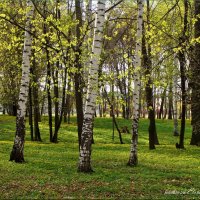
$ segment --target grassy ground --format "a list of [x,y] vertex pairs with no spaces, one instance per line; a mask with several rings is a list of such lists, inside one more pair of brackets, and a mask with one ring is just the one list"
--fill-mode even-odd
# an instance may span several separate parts
[[[13,162],[9,162],[9,155],[12,148],[15,129],[15,118],[6,116],[0,116],[0,199],[200,199],[200,166],[199,157],[200,149],[189,145],[191,133],[190,123],[187,122],[185,146],[187,150],[179,150],[175,149],[175,144],[179,139],[173,136],[173,122],[168,120],[157,120],[157,129],[159,140],[161,145],[157,146],[156,150],[148,150],[148,120],[143,119],[140,121],[139,142],[139,165],[133,168],[126,166],[129,157],[130,141],[130,134],[124,134],[123,137],[125,144],[121,145],[116,132],[115,141],[112,141],[112,123],[110,118],[95,119],[95,127],[94,134],[95,144],[93,145],[92,164],[95,173],[87,174],[77,173],[78,151],[75,119],[72,119],[71,125],[63,124],[59,134],[59,144],[50,144],[48,140],[48,127],[47,120],[40,125],[43,142],[31,142],[29,131],[27,130],[25,149],[25,158],[26,162],[23,164],[17,164]],[[130,129],[131,125],[131,121],[118,119],[120,126],[127,125]]]

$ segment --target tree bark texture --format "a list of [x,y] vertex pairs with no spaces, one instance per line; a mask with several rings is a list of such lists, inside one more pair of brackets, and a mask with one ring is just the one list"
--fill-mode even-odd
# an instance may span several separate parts
[[134,86],[133,101],[134,105],[133,114],[132,135],[131,144],[130,154],[129,158],[128,165],[132,166],[136,166],[138,162],[137,148],[138,142],[138,135],[139,115],[139,108],[140,84],[140,72],[141,64],[142,44],[142,40],[143,26],[142,28],[143,20],[143,8],[144,0],[138,0],[138,9],[137,26],[136,39],[136,43],[135,58],[134,65],[135,69],[134,74]]
[[93,127],[93,123],[96,105],[96,101],[98,86],[98,70],[100,62],[100,57],[102,46],[103,29],[105,18],[105,1],[103,0],[99,0],[98,3],[97,17],[95,25],[96,27],[94,34],[93,47],[92,51],[91,66],[90,66],[88,82],[86,100],[84,115],[83,127],[82,131],[81,140],[80,151],[79,162],[78,171],[83,172],[91,172],[93,171],[91,165],[91,147],[92,143]]
[[[142,46],[143,58],[143,63],[145,71],[145,74],[147,81],[145,88],[146,94],[146,100],[147,104],[148,116],[150,122],[148,132],[149,130],[149,149],[155,149],[155,144],[159,144],[156,130],[155,115],[155,110],[153,102],[153,85],[151,75],[152,68],[151,53],[151,47],[149,43],[147,48],[146,45],[147,47],[146,41],[145,34],[143,34]],[[150,11],[149,0],[147,0],[147,17],[148,27],[148,31],[150,31]],[[145,31],[142,32],[145,33]],[[150,39],[149,37],[148,39]],[[147,50],[148,48],[148,52]]]
[[149,124],[148,132],[149,130],[149,149],[155,149],[155,144],[154,140],[155,136],[154,136],[156,132],[155,117],[155,113],[153,105],[153,91],[152,87],[151,72],[151,63],[150,59],[147,54],[146,48],[146,44],[145,37],[143,34],[142,50],[143,58],[143,63],[145,71],[145,76],[147,80],[146,87],[145,85],[146,96],[147,108],[148,112]]
[[[82,53],[80,44],[79,42],[76,46],[75,63],[76,71],[74,76],[75,82],[75,89],[76,107],[77,119],[78,129],[78,133],[79,147],[81,143],[81,138],[83,122],[83,83],[84,83],[82,75],[83,67],[81,61],[81,55]],[[75,7],[76,19],[79,22],[76,27],[76,33],[77,41],[80,41],[81,36],[82,20],[81,4],[80,0],[75,0]]]
[[[200,146],[200,101],[199,102],[200,96],[200,75],[199,77],[200,71],[200,59],[199,61],[200,55],[200,43],[197,42],[194,47],[192,56],[192,75],[191,86],[192,90],[191,99],[191,105],[192,125],[192,135],[190,144]],[[198,16],[200,13],[200,0],[195,0],[195,12],[196,20],[197,20],[195,24],[195,38],[196,38],[200,37],[200,20]]]
[[180,45],[182,48],[178,53],[178,57],[180,65],[181,81],[181,90],[182,94],[181,97],[182,103],[181,118],[181,122],[180,137],[179,144],[176,144],[176,147],[179,148],[184,148],[184,143],[185,125],[186,107],[186,64],[185,51],[186,51],[184,42],[187,42],[187,38],[186,34],[188,30],[187,28],[188,26],[188,0],[184,0],[185,13],[184,14],[184,24],[183,35],[180,39]]
[[18,105],[16,121],[16,131],[13,148],[12,151],[10,155],[10,161],[20,162],[24,162],[24,156],[23,151],[24,153],[25,132],[25,123],[26,105],[28,97],[28,92],[29,88],[30,76],[29,78],[30,72],[30,62],[31,52],[32,38],[29,32],[31,31],[31,22],[33,15],[34,11],[34,7],[32,2],[31,0],[27,0],[27,6],[29,9],[26,15],[26,28],[24,40],[24,44],[22,60],[22,73],[20,89]]

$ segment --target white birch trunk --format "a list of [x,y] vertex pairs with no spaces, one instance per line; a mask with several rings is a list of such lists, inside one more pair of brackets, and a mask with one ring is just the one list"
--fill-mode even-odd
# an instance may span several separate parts
[[141,51],[142,49],[142,36],[143,12],[143,8],[144,0],[138,0],[138,11],[137,26],[136,39],[136,43],[135,58],[134,65],[135,69],[134,74],[134,85],[133,102],[134,106],[133,113],[133,117],[132,134],[131,147],[130,151],[130,155],[128,163],[128,165],[133,166],[137,165],[138,161],[137,151],[138,139],[138,134],[139,114],[139,97],[141,85],[140,80],[141,57],[142,53]]
[[28,10],[26,16],[26,29],[24,39],[24,45],[22,59],[22,73],[20,91],[19,95],[18,106],[16,122],[16,134],[15,136],[13,148],[10,157],[10,161],[15,160],[15,162],[23,162],[24,160],[23,152],[24,148],[25,132],[25,123],[26,105],[28,97],[29,82],[30,78],[29,79],[30,69],[30,62],[31,52],[32,38],[29,32],[30,32],[31,28],[31,21],[33,16],[34,10],[34,6],[31,0],[27,0],[27,8]]
[[[92,0],[89,0],[89,1],[86,7],[87,8],[86,11],[86,17],[87,23],[91,23],[90,22],[92,19]],[[84,78],[83,76],[85,83],[88,82],[89,70],[88,66],[90,65],[90,58],[88,58],[88,61],[87,59],[84,65]],[[83,96],[83,113],[84,111],[84,110],[86,102],[85,94],[87,93],[87,88],[84,87],[83,90],[84,95]],[[89,26],[90,28],[90,32],[89,30],[88,36],[85,37],[85,40],[87,40],[92,37],[92,30],[94,22]],[[93,46],[89,44],[87,48],[88,48],[88,52],[91,52],[92,51],[92,47],[90,46]]]
[[85,108],[84,115],[83,126],[81,138],[80,153],[79,160],[79,164],[78,171],[83,172],[90,172],[92,171],[90,157],[91,159],[91,146],[92,142],[93,124],[94,117],[96,105],[96,99],[98,92],[98,69],[100,62],[100,56],[102,47],[102,43],[103,29],[105,18],[105,0],[99,0],[98,3],[98,7],[96,23],[95,24],[96,28],[94,34],[93,46],[92,53],[90,69],[89,74],[87,91]]

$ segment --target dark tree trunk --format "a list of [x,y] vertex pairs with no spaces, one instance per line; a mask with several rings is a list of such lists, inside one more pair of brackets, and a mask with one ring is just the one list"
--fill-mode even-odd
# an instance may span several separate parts
[[177,148],[184,148],[184,139],[185,127],[185,123],[186,107],[186,95],[185,82],[186,78],[185,73],[185,57],[183,53],[181,52],[179,52],[179,60],[180,64],[181,78],[181,84],[182,98],[181,96],[182,102],[181,119],[181,124],[180,137],[179,144],[176,145]]
[[[64,75],[63,91],[65,92],[62,92],[62,101],[61,105],[60,118],[59,115],[59,82],[58,78],[59,79],[58,75],[60,67],[60,63],[58,59],[57,61],[56,63],[56,67],[53,71],[52,78],[53,76],[54,88],[54,96],[55,114],[55,125],[54,132],[52,140],[52,142],[57,143],[58,141],[58,132],[62,121],[63,109],[65,100],[65,96],[66,80],[66,63],[64,59],[65,66]],[[56,20],[60,20],[61,14],[59,6],[60,2],[60,0],[56,0],[56,17],[55,15]],[[58,33],[57,31],[57,35],[59,39],[60,40],[61,40],[59,31]],[[63,56],[64,58],[64,55]],[[61,66],[62,68],[62,65]]]
[[35,51],[34,48],[32,51],[33,59],[32,65],[33,63],[32,72],[32,79],[34,84],[33,85],[33,95],[34,111],[34,131],[35,141],[42,141],[41,138],[39,126],[40,115],[39,108],[39,104],[38,87],[39,87],[38,84],[38,77],[36,69],[37,69],[36,61],[35,56]]
[[78,133],[79,145],[80,145],[82,129],[83,121],[83,106],[82,91],[83,93],[82,86],[82,80],[81,80],[82,78],[80,74],[76,74],[75,77],[75,90],[76,106],[77,119],[78,129]]
[[[83,94],[83,83],[82,72],[83,68],[81,62],[81,57],[82,51],[81,53],[81,48],[80,44],[77,44],[76,48],[75,61],[75,67],[77,70],[74,77],[75,81],[75,89],[76,107],[77,119],[78,129],[78,133],[79,147],[81,143],[81,138],[83,122],[83,100],[82,96]],[[82,20],[82,15],[80,2],[79,0],[75,0],[75,6],[76,20],[78,20],[78,23],[76,27],[76,36],[78,41],[80,41],[81,36]]]
[[51,69],[50,67],[49,54],[47,50],[47,74],[48,78],[47,83],[48,84],[47,91],[48,107],[48,111],[49,127],[50,141],[52,142],[53,135],[52,120],[52,106],[51,93],[50,89],[51,81]]
[[60,128],[62,122],[62,118],[64,113],[64,107],[66,100],[65,101],[66,97],[65,99],[66,94],[65,96],[66,91],[66,87],[67,81],[66,83],[67,75],[67,71],[66,62],[65,64],[64,75],[63,80],[64,78],[63,82],[62,95],[62,101],[61,106],[60,117],[60,119],[58,115],[58,119],[57,126],[55,129],[55,132],[53,138],[53,142],[56,142],[54,143],[58,142],[58,132]]
[[[192,124],[192,135],[190,145],[195,145],[200,146],[200,100],[199,102],[200,96],[200,58],[200,43],[196,42],[192,53],[192,64],[191,62],[192,69],[192,73],[191,86],[192,90],[191,99],[191,106]],[[195,15],[197,22],[196,20],[195,27],[195,38],[199,38],[200,36],[200,21],[199,17],[197,17],[200,13],[200,0],[195,0]]]
[[142,50],[143,56],[143,63],[145,70],[145,75],[147,79],[148,79],[145,87],[146,93],[147,108],[148,112],[148,117],[150,121],[149,127],[148,132],[149,130],[149,149],[155,149],[155,142],[154,142],[156,130],[155,121],[155,114],[153,104],[153,100],[152,83],[150,73],[151,68],[151,64],[149,58],[147,54],[146,48],[146,44],[145,39],[143,34]]
[[[45,104],[46,94],[42,94],[41,106],[40,115],[40,121],[41,119],[41,118],[44,113],[44,108]],[[47,89],[47,81],[46,79],[44,90],[45,93]]]
[[69,93],[71,92],[71,80],[72,79],[68,78],[67,91],[68,92],[66,96],[64,107],[64,114],[63,112],[64,118],[64,122],[67,122],[69,125],[70,121],[70,114],[71,108],[70,110],[71,106],[71,97]]
[[51,69],[50,65],[49,56],[48,49],[47,51],[47,76],[48,77],[47,84],[48,84],[47,88],[47,92],[48,106],[48,113],[49,125],[50,141],[52,141],[53,134],[52,121],[52,106],[51,93],[50,89],[51,81]]
[[54,127],[55,125],[54,132],[52,139],[52,142],[57,143],[58,137],[59,121],[59,94],[58,79],[59,62],[60,61],[57,61],[56,64],[56,68],[55,70],[51,70],[53,71],[52,74],[54,86],[54,102],[55,112]]
[[[46,35],[45,37],[45,40],[46,44],[45,48],[46,54],[47,70],[47,92],[48,108],[48,112],[49,126],[50,142],[52,142],[53,133],[52,122],[52,108],[51,91],[51,69],[50,58],[48,46],[49,46],[49,39]],[[47,17],[46,14],[46,1],[44,1],[44,18],[43,33],[46,34],[47,34],[48,30],[47,32],[46,17]]]
[[[70,116],[72,104],[72,99],[70,94],[68,93],[66,99],[66,115],[67,115],[66,119],[68,124],[70,123]],[[72,79],[69,79],[68,84],[68,92],[70,92],[71,90],[71,82],[70,84],[71,80]]]
[[161,95],[161,103],[158,117],[160,119],[163,117],[164,111],[165,95],[166,95],[166,87]]
[[102,106],[103,105],[99,104],[99,116],[102,118],[103,117]]
[[40,117],[39,108],[38,93],[38,86],[36,86],[33,88],[34,100],[34,130],[35,140],[38,141],[42,141],[41,138],[39,126],[39,121]]
[[[142,46],[143,61],[143,65],[145,70],[145,74],[147,81],[145,88],[146,94],[146,100],[147,104],[148,116],[150,121],[149,128],[149,149],[155,149],[155,144],[159,144],[157,136],[155,120],[155,111],[153,103],[153,91],[151,75],[152,68],[151,55],[151,48],[149,44],[148,48],[148,52],[147,53],[146,47],[146,43],[145,32],[143,31]],[[148,24],[149,25],[149,17],[150,10],[149,5],[149,1],[147,0],[147,8],[148,12],[147,18]],[[149,26],[148,25],[148,29],[150,30]],[[144,28],[142,29],[145,30]]]
[[188,23],[187,19],[188,15],[188,0],[184,0],[185,11],[184,18],[184,26],[183,35],[180,39],[180,45],[182,48],[182,50],[178,52],[178,57],[180,64],[181,82],[181,90],[182,94],[181,98],[182,102],[181,119],[181,125],[180,136],[179,145],[177,142],[176,147],[177,148],[184,148],[184,143],[185,125],[186,105],[186,90],[185,86],[186,78],[186,71],[185,73],[186,68],[185,49],[184,43],[186,42],[187,38],[186,34],[187,30]]
[[118,119],[119,116],[119,99],[118,86],[117,88],[117,98],[116,109],[116,113]]
[[17,106],[13,101],[13,116],[17,116]]
[[168,112],[168,119],[172,119],[172,115],[173,105],[173,99],[172,86],[172,82],[170,82],[169,89],[169,93],[168,100],[169,98]]
[[34,141],[33,132],[33,116],[32,118],[33,114],[32,109],[33,111],[32,106],[32,89],[30,84],[29,86],[29,122],[31,137],[31,141]]

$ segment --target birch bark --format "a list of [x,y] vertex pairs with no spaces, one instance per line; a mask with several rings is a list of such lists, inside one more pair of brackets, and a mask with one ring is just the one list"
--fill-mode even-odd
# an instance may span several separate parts
[[136,166],[138,162],[137,148],[138,142],[138,134],[139,114],[139,103],[140,85],[141,87],[140,78],[141,59],[142,51],[142,34],[143,30],[142,26],[143,22],[143,10],[144,0],[138,0],[138,11],[137,24],[136,41],[135,60],[134,65],[135,69],[134,76],[134,84],[133,103],[134,103],[133,114],[132,134],[131,144],[130,155],[128,163],[128,165],[132,166]]
[[22,73],[20,91],[19,96],[17,113],[16,122],[16,131],[13,148],[11,153],[10,156],[10,161],[20,162],[24,162],[24,154],[23,154],[25,138],[25,122],[26,104],[28,97],[29,80],[30,80],[29,76],[30,72],[30,62],[31,52],[32,38],[30,34],[31,26],[31,22],[33,15],[34,10],[34,6],[31,0],[27,0],[27,6],[28,10],[26,16],[26,28],[24,40],[24,46],[22,60]]
[[81,139],[79,162],[78,171],[81,172],[91,172],[93,171],[91,165],[91,147],[92,143],[93,123],[94,118],[96,103],[96,99],[98,91],[98,69],[100,61],[100,56],[102,47],[102,43],[103,29],[105,18],[105,0],[99,0],[98,2],[98,6],[96,22],[95,24],[96,28],[94,34],[93,46],[92,53],[90,69],[89,73],[87,91],[85,108],[84,115],[83,125]]

